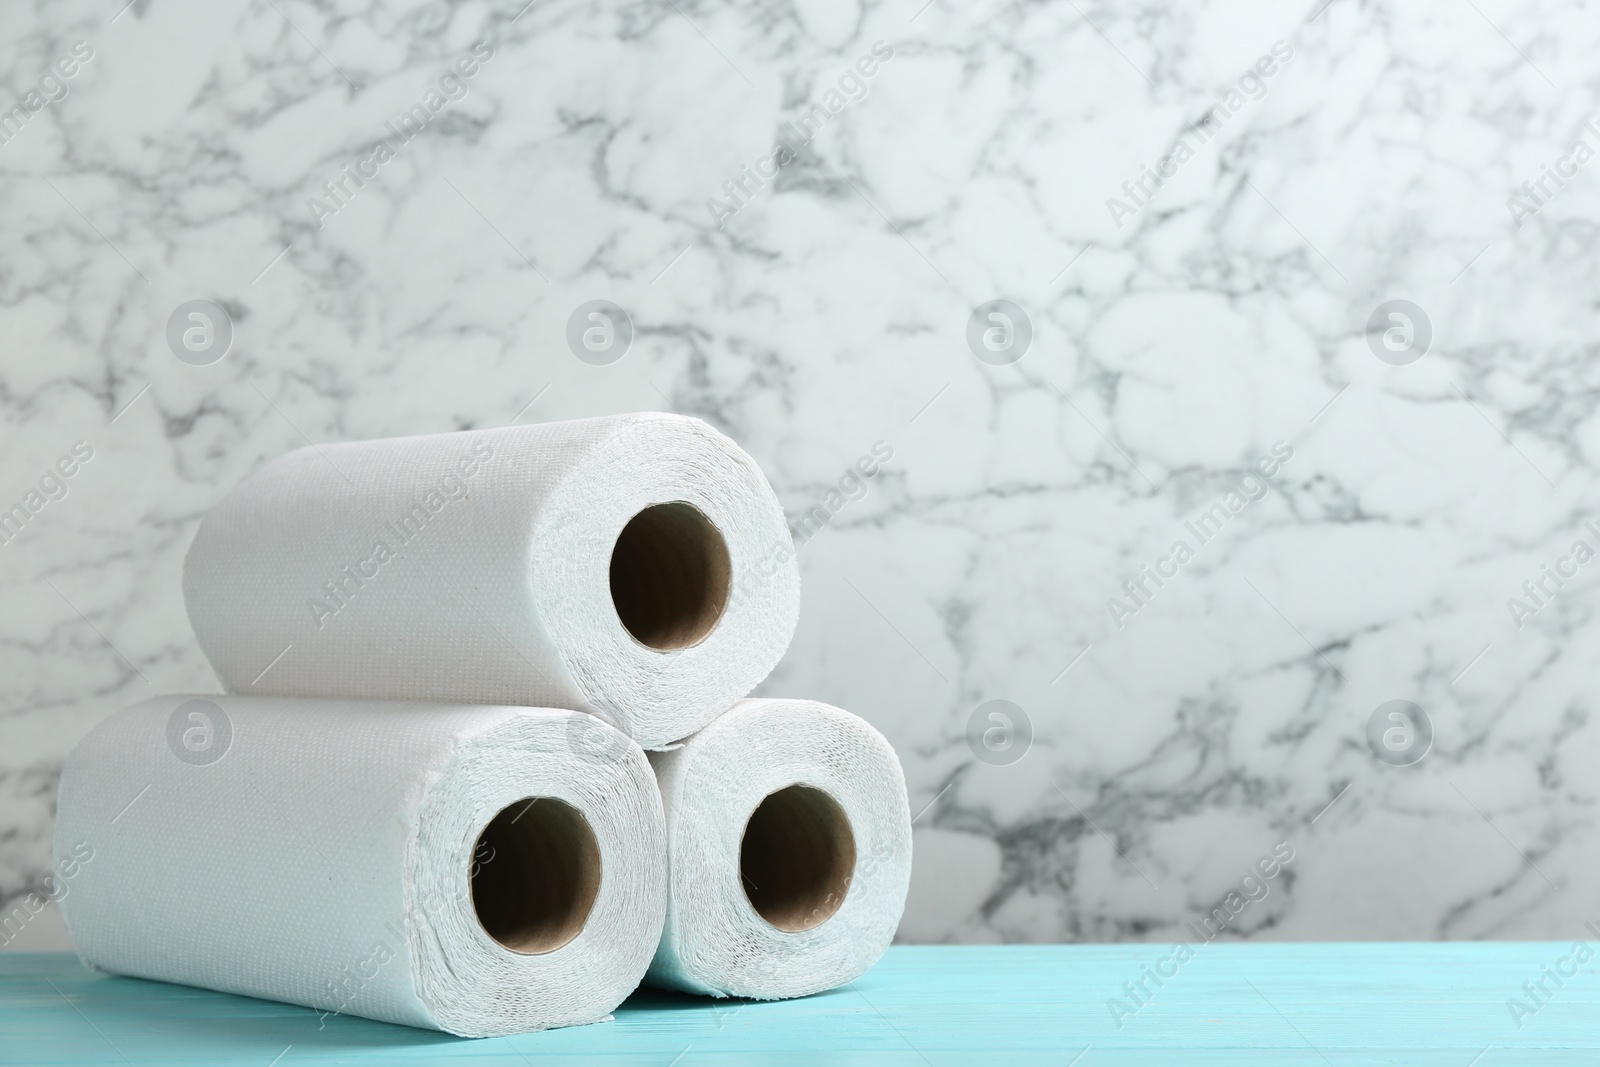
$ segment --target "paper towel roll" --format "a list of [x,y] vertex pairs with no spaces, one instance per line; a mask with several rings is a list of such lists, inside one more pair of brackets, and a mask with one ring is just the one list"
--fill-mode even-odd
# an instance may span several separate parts
[[667,921],[646,982],[690,992],[769,999],[807,995],[852,981],[877,961],[893,937],[905,904],[911,865],[911,831],[906,789],[898,760],[887,740],[864,720],[829,705],[804,700],[750,699],[742,701],[675,750],[650,754],[666,809],[670,875]]
[[[664,825],[658,793],[641,749],[583,713],[535,709],[219,696],[163,696],[124,709],[95,728],[70,755],[61,778],[55,841],[65,924],[84,962],[110,972],[195,985],[470,1036],[498,1035],[599,1020],[636,988],[658,941],[665,905]],[[573,744],[602,730],[606,744]]]
[[645,413],[498,429],[315,446],[270,461],[213,508],[194,537],[184,569],[185,602],[197,638],[227,690],[255,693],[564,707],[593,711],[649,747],[663,746],[698,729],[765,678],[784,653],[798,617],[799,580],[790,533],[772,490],[750,456],[698,418]]

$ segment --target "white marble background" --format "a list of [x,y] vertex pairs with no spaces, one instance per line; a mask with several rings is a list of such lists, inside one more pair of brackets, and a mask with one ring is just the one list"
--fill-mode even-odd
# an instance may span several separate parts
[[[56,776],[66,751],[99,718],[152,692],[218,688],[185,620],[178,581],[183,554],[206,507],[263,461],[302,444],[654,408],[704,416],[754,453],[796,518],[881,439],[895,455],[802,551],[806,607],[794,648],[762,692],[818,697],[864,714],[901,752],[918,818],[914,888],[900,937],[909,942],[1165,939],[1207,912],[1279,840],[1295,857],[1223,935],[1277,938],[1573,937],[1600,912],[1594,705],[1600,565],[1582,568],[1519,630],[1505,601],[1564,554],[1600,507],[1595,160],[1518,226],[1506,198],[1562,161],[1600,110],[1597,5],[1561,0],[1108,3],[860,0],[440,3],[106,0],[0,10],[6,108],[82,40],[94,55],[0,150],[0,506],[10,508],[80,439],[94,455],[0,552],[0,897],[13,909],[46,875]],[[1119,631],[1105,602],[1280,439],[1295,450],[1263,498],[1244,509]],[[416,139],[320,228],[306,202],[481,39],[495,54]],[[706,203],[881,40],[894,53],[802,154],[719,228]],[[1106,206],[1280,40],[1293,56],[1119,229]],[[566,350],[564,324],[578,303],[600,297],[628,309],[638,336],[620,363],[591,367]],[[172,309],[193,298],[220,302],[237,326],[227,358],[202,368],[175,359],[163,336]],[[1368,749],[1367,719],[1391,698],[1422,705],[1437,736],[1420,764],[1389,767]],[[980,363],[964,340],[971,309],[1001,297],[1026,310],[1035,338],[1016,365]],[[1403,367],[1376,359],[1363,330],[1375,306],[1396,297],[1417,302],[1434,330],[1427,354]],[[977,761],[965,728],[978,704],[1003,697],[1025,709],[1036,738],[1020,762]],[[47,913],[10,947],[64,945]]]

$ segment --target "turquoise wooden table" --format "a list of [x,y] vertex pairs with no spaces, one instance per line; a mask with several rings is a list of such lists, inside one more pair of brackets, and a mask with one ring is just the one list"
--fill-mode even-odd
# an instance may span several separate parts
[[[152,982],[92,975],[69,954],[0,954],[0,1064],[245,1064],[269,1067],[333,1064],[635,1065],[694,1067],[698,1064],[861,1065],[1033,1064],[1082,1067],[1139,1064],[1416,1064],[1479,1067],[1600,1064],[1600,971],[1568,943],[1210,944],[1177,966],[1160,945],[1013,947],[896,947],[864,978],[841,990],[790,1002],[714,1001],[645,990],[635,994],[608,1023],[498,1039],[470,1040],[353,1018],[319,1019],[307,1009]],[[1144,969],[1177,970],[1158,987]]]

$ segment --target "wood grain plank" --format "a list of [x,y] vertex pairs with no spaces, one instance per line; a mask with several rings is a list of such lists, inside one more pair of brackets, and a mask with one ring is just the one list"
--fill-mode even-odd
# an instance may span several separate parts
[[[1307,1065],[1414,1064],[1460,1067],[1600,1063],[1600,972],[1587,962],[1556,986],[1542,971],[1571,956],[1570,943],[1209,944],[1158,985],[1144,974],[1169,952],[1161,945],[959,947],[896,947],[865,977],[845,989],[785,1003],[716,1001],[642,989],[618,1010],[613,1022],[502,1039],[468,1040],[353,1018],[320,1018],[308,1009],[153,982],[92,974],[68,954],[0,954],[0,1063],[61,1067],[92,1064],[169,1065],[240,1063],[277,1067],[369,1063],[670,1065],[684,1067],[710,1063],[927,1065],[986,1064],[1121,1065],[1170,1063]],[[1142,981],[1151,994],[1136,1006],[1123,983]],[[1507,1003],[1515,996],[1537,1011],[1516,1021]],[[1522,983],[1543,980],[1549,995],[1530,999]],[[1117,1018],[1108,1003],[1115,997],[1138,1010]]]

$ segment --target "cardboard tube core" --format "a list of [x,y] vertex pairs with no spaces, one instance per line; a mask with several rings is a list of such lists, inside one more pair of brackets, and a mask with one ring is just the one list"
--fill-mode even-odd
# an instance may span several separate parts
[[777,929],[791,932],[809,929],[827,920],[840,908],[850,887],[857,853],[849,821],[840,805],[826,792],[796,783],[769,794],[749,817],[741,845],[741,873],[744,892],[759,915]]
[[617,615],[628,632],[640,643],[655,650],[668,651],[690,647],[705,639],[715,627],[726,605],[731,587],[731,563],[726,543],[714,524],[692,505],[680,501],[653,505],[635,514],[617,537],[610,563],[610,588]]
[[473,904],[480,923],[488,935],[507,949],[523,955],[543,954],[564,946],[581,932],[596,898],[601,878],[601,859],[595,835],[583,815],[567,803],[549,796],[522,799],[500,811],[480,834],[473,855],[470,876]]

